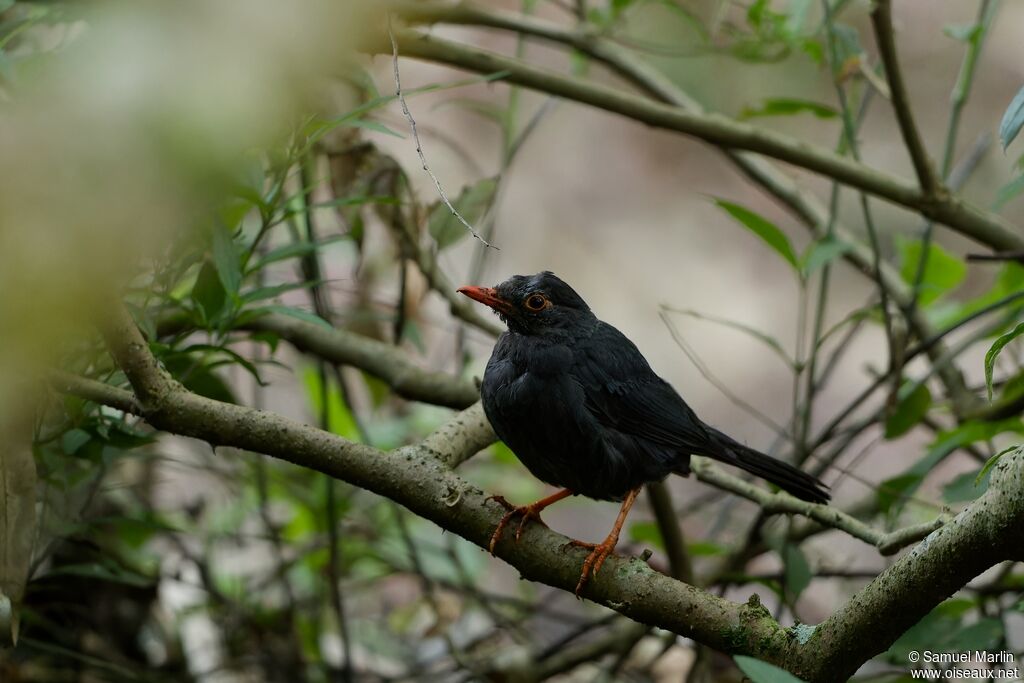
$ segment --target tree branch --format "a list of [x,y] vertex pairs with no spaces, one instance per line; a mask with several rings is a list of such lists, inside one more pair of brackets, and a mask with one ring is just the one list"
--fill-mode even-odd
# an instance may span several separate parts
[[892,555],[904,547],[920,540],[946,523],[947,519],[941,516],[929,522],[911,526],[891,532],[883,532],[832,506],[812,503],[798,499],[784,492],[773,493],[725,472],[714,465],[706,458],[699,456],[691,456],[691,468],[699,480],[747,499],[759,505],[766,514],[800,514],[819,523],[823,526],[843,531],[856,538],[876,547],[882,555]]
[[[335,364],[357,367],[385,382],[399,395],[409,399],[457,409],[466,408],[479,400],[479,393],[473,382],[444,373],[424,369],[413,364],[402,350],[394,346],[339,328],[330,329],[281,314],[271,313],[244,323],[238,329],[272,333],[289,342],[299,350]],[[163,336],[182,332],[188,328],[188,319],[183,315],[170,315],[160,320],[157,325],[158,336]]]
[[1024,495],[1024,451],[1020,450],[1005,455],[994,468],[989,489],[944,527],[927,536],[924,541],[888,568],[825,621],[817,626],[806,647],[821,649],[809,672],[811,680],[846,680],[869,658],[887,649],[891,643],[936,606],[984,571],[1004,560],[1024,560]]
[[[989,489],[948,525],[934,532],[805,639],[800,632],[781,628],[755,597],[742,606],[655,572],[641,560],[611,557],[600,574],[584,589],[587,597],[644,624],[655,625],[729,653],[749,654],[783,666],[810,681],[843,680],[868,658],[884,649],[906,628],[984,569],[1006,559],[1024,559],[1024,497],[1017,495],[1024,484],[1024,454],[1005,455],[994,470]],[[453,472],[432,446],[443,440],[450,446],[444,458],[455,460],[476,449],[484,438],[475,407],[460,414],[439,433],[418,444],[387,453],[299,423],[279,415],[197,396],[165,376],[123,310],[112,329],[126,336],[123,340],[107,334],[114,356],[133,369],[125,373],[151,393],[160,392],[159,402],[131,401],[124,392],[103,390],[86,381],[59,380],[65,391],[79,389],[93,399],[106,395],[123,408],[134,408],[157,429],[270,455],[326,474],[394,500],[420,515],[484,548],[505,509]],[[496,547],[497,555],[520,570],[525,578],[572,591],[585,551],[566,548],[567,538],[540,525],[528,525],[521,543],[507,536]]]
[[[320,472],[394,500],[421,516],[485,549],[505,509],[489,499],[485,493],[454,473],[433,449],[421,443],[387,452],[353,442],[276,414],[212,400],[177,387],[166,394],[159,410],[148,413],[140,403],[131,403],[117,390],[109,394],[123,407],[133,406],[154,428],[220,445],[266,454]],[[639,559],[612,556],[584,592],[587,597],[640,622],[660,626],[722,650],[764,654],[767,647],[782,648],[789,637],[760,605],[741,605],[717,597],[656,572]],[[586,551],[568,547],[569,538],[536,524],[527,526],[518,544],[510,535],[497,544],[496,555],[521,571],[525,578],[570,591],[574,590]],[[460,433],[459,426],[474,423],[464,411],[442,428],[452,452],[469,453],[478,445],[480,436],[474,427]],[[105,393],[90,380],[68,381],[62,377],[57,387],[97,399]],[[442,438],[436,433],[424,443]]]
[[898,62],[893,30],[890,0],[876,0],[871,18],[881,58],[890,88],[892,103],[904,141],[913,163],[920,186],[926,197],[939,197],[945,193],[933,167],[922,142],[912,113],[906,88]]
[[[602,63],[650,96],[702,116],[706,116],[702,106],[657,69],[618,46],[594,33],[568,29],[548,21],[504,11],[481,8],[466,2],[408,2],[393,0],[393,5],[410,21],[437,22],[476,25],[513,31],[571,47]],[[758,155],[725,147],[718,148],[747,177],[762,187],[795,214],[819,238],[825,236],[831,223],[836,239],[855,247],[843,256],[862,272],[870,275],[873,271],[872,250],[831,218],[829,209],[813,194],[804,189],[768,159]],[[960,412],[966,412],[974,407],[962,376],[954,365],[946,364],[938,376]],[[913,292],[890,265],[882,262],[879,280],[900,307],[907,309],[913,300]],[[908,321],[919,338],[932,337],[933,328],[922,312],[913,306]],[[932,359],[943,356],[944,345],[928,351]],[[450,62],[457,67],[459,54],[455,54]]]
[[[994,249],[1001,250],[1024,248],[1024,242],[1002,218],[973,206],[955,197],[929,197],[907,181],[834,154],[830,151],[771,131],[765,130],[715,114],[699,114],[637,97],[609,87],[561,75],[499,54],[407,30],[395,32],[402,55],[448,64],[479,73],[507,72],[507,81],[607,110],[656,127],[682,132],[718,146],[761,153],[819,173],[922,214]],[[385,46],[376,43],[365,46],[372,52],[382,52]]]

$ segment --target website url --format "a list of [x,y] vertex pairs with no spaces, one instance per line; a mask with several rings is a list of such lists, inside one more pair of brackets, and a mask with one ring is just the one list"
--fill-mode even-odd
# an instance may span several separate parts
[[1020,680],[1020,669],[1013,668],[996,670],[984,669],[912,669],[910,673],[912,679],[919,680]]

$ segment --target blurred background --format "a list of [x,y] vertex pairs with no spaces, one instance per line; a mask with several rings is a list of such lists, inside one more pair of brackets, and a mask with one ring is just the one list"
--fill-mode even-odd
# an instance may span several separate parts
[[[457,207],[496,248],[487,249],[450,216],[422,165],[396,90],[383,5],[327,2],[141,4],[0,1],[0,252],[1,320],[0,390],[5,474],[23,493],[8,498],[0,589],[19,607],[18,645],[0,653],[0,681],[741,680],[732,664],[680,637],[639,627],[564,592],[520,580],[513,568],[384,499],[279,461],[152,432],[145,423],[108,408],[47,392],[38,378],[52,366],[124,386],[93,328],[122,295],[168,371],[197,393],[285,414],[386,450],[417,441],[448,419],[451,409],[403,399],[369,373],[308,356],[259,321],[286,319],[335,328],[400,347],[415,364],[467,381],[482,375],[498,320],[458,299],[453,288],[549,269],[572,284],[600,317],[623,331],[705,420],[757,449],[820,467],[838,505],[887,530],[928,520],[981,494],[972,484],[985,460],[1011,441],[1021,421],[965,433],[924,355],[906,363],[905,377],[926,387],[926,405],[882,392],[857,403],[863,388],[892,368],[875,285],[862,269],[833,257],[819,332],[813,319],[823,270],[796,269],[727,208],[733,205],[778,227],[798,256],[822,241],[707,143],[451,67],[399,57],[402,85],[429,166]],[[587,32],[657,69],[708,110],[844,153],[839,85],[856,117],[860,158],[871,167],[914,178],[880,70],[867,1],[831,2],[831,31],[818,1],[526,0],[476,5]],[[1020,146],[1001,149],[999,121],[1024,80],[1024,4],[930,0],[894,3],[896,45],[917,123],[932,160],[950,156],[962,197],[1016,221]],[[839,532],[800,535],[797,521],[758,518],[758,507],[692,480],[668,481],[698,583],[739,602],[756,593],[783,622],[819,623],[893,559]],[[979,579],[994,590],[967,592],[864,671],[875,680],[899,680],[913,639],[964,636],[962,643],[1021,651],[1024,640],[1012,566]],[[936,331],[1023,287],[1018,266],[967,262],[964,255],[986,249],[938,225],[920,309]],[[414,29],[635,93],[631,85],[579,52],[507,31],[409,21]],[[913,286],[924,225],[921,215],[872,198],[882,257]],[[519,504],[547,493],[499,444],[461,466],[460,475]],[[984,329],[967,326],[951,335],[968,388],[984,397],[984,352],[1020,315],[1012,306]],[[573,538],[598,541],[612,525],[618,506],[573,497],[544,513],[549,526]],[[618,552],[652,550],[651,565],[668,572],[662,532],[646,504],[636,507]],[[859,193],[845,187],[837,196],[835,218],[856,240],[869,241]],[[951,146],[951,94],[972,48],[979,56]],[[820,331],[825,380],[807,395],[800,370]],[[780,169],[829,205],[831,179],[779,163]],[[1006,391],[1020,369],[1010,346],[996,367],[996,388]],[[852,404],[839,436],[806,446]],[[809,425],[798,449],[799,418],[809,404]]]

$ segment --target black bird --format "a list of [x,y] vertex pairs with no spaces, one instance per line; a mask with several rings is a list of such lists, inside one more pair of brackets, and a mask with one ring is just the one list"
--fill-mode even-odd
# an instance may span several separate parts
[[483,408],[496,433],[536,477],[563,490],[529,505],[516,507],[499,497],[494,498],[508,509],[489,542],[491,552],[514,515],[523,516],[516,533],[517,541],[528,519],[540,520],[540,512],[552,503],[574,494],[601,500],[623,501],[611,534],[599,545],[574,541],[575,545],[590,548],[576,590],[577,595],[613,550],[629,510],[644,484],[661,480],[671,473],[689,475],[691,454],[703,455],[751,472],[803,500],[824,504],[830,499],[826,487],[813,476],[744,445],[702,422],[673,388],[655,373],[635,345],[614,327],[598,319],[583,299],[567,284],[548,270],[532,276],[515,275],[493,288],[466,286],[457,291],[492,308],[509,328],[497,341],[485,370],[481,390]]

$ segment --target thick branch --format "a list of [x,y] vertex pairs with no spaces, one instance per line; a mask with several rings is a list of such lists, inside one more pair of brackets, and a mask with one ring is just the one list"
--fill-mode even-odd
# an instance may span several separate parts
[[879,50],[892,96],[892,102],[898,123],[922,190],[927,197],[936,197],[943,194],[943,190],[922,142],[912,113],[906,88],[898,62],[893,31],[890,0],[876,0],[871,18]]
[[174,381],[159,364],[149,349],[148,344],[126,308],[118,304],[109,313],[101,328],[108,347],[115,361],[125,374],[134,389],[139,403],[148,411],[157,409],[167,395],[173,389]]
[[[431,447],[419,444],[387,453],[266,411],[214,401],[177,388],[165,395],[160,411],[148,413],[119,393],[111,393],[121,408],[134,407],[156,428],[226,446],[267,454],[323,473],[394,500],[422,516],[484,548],[505,509],[453,472]],[[720,649],[766,656],[768,647],[781,648],[788,639],[784,630],[764,610],[730,602],[656,572],[639,559],[611,557],[585,591],[586,596],[640,622],[660,626]],[[539,525],[529,525],[517,544],[509,534],[496,548],[497,555],[521,571],[524,577],[570,591],[575,588],[586,552],[567,547],[568,538]],[[473,451],[482,439],[473,408],[460,414],[425,443],[436,443],[444,433],[451,453]],[[70,381],[62,377],[58,387],[99,400],[104,393],[89,380]]]
[[[725,652],[750,654],[781,665],[811,681],[843,680],[869,657],[884,649],[906,628],[988,566],[1007,559],[1021,559],[1024,537],[1024,498],[1020,497],[1024,457],[1018,454],[1004,457],[993,476],[989,491],[947,526],[938,530],[817,629],[811,640],[802,644],[772,619],[756,599],[745,605],[730,602],[656,572],[640,560],[611,557],[599,575],[586,589],[586,596],[640,622],[664,628]],[[386,453],[274,414],[200,397],[174,384],[162,400],[159,409],[150,412],[117,391],[108,394],[122,408],[135,407],[153,426],[173,433],[274,456],[321,472],[399,502],[416,513],[484,548],[505,508],[488,500],[484,493],[456,475],[429,447],[419,444]],[[496,554],[520,570],[525,578],[568,590],[575,587],[584,552],[566,548],[567,538],[539,525],[529,525],[519,544],[509,536],[497,545]],[[443,429],[452,454],[472,451],[484,438],[471,408]],[[106,392],[90,382],[64,380],[58,386],[101,400]],[[459,421],[468,426],[465,433],[458,429]]]
[[[612,558],[585,590],[586,596],[642,623],[659,626],[726,652],[750,654],[780,665],[812,682],[845,680],[866,660],[886,648],[907,628],[982,571],[1002,561],[1024,559],[1024,453],[1020,450],[1003,458],[993,472],[989,489],[950,523],[937,530],[854,597],[843,608],[815,629],[809,640],[781,627],[754,596],[746,606],[730,602],[656,572],[639,559]],[[122,408],[135,408],[156,428],[222,445],[264,453],[326,474],[394,500],[420,515],[484,548],[505,509],[452,471],[444,460],[457,461],[490,437],[475,406],[424,442],[386,453],[271,413],[193,395],[163,373],[124,310],[106,334],[113,354],[131,378],[160,400],[131,402],[122,392],[106,392],[88,382],[62,380],[58,385],[70,390],[80,389],[95,401],[106,394]],[[575,587],[584,551],[566,548],[566,538],[540,525],[528,525],[521,543],[508,536],[497,545],[496,554],[523,572],[523,577],[567,590]],[[443,441],[448,448],[439,458],[436,446]],[[694,470],[707,472],[706,463],[696,461]]]
[[1024,559],[1024,485],[1024,452],[1019,450],[1004,456],[994,469],[989,489],[947,525],[927,536],[925,540],[887,569],[817,628],[806,645],[819,653],[808,672],[811,680],[846,680],[869,658],[887,649],[893,641],[935,607],[985,570],[1003,561]]
[[[356,367],[382,380],[401,396],[410,399],[453,408],[465,408],[477,402],[479,394],[473,382],[444,373],[427,370],[414,365],[402,350],[394,346],[339,328],[329,329],[284,315],[271,313],[244,323],[239,329],[270,332],[287,341],[298,349],[331,363]],[[188,322],[185,317],[176,315],[161,320],[158,325],[159,336],[178,333],[186,329]]]

